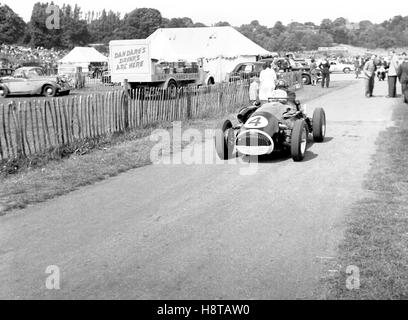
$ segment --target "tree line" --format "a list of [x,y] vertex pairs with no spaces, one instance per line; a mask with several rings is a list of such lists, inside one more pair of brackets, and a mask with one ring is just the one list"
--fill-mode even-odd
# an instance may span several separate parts
[[[37,47],[68,49],[93,43],[107,44],[110,40],[123,39],[142,39],[147,37],[159,28],[206,27],[203,23],[194,21],[187,17],[170,19],[163,17],[158,9],[148,8],[138,8],[126,14],[122,17],[120,13],[112,11],[91,12],[83,13],[78,5],[72,6],[68,4],[59,8],[60,29],[50,29],[45,25],[48,16],[47,7],[55,4],[38,2],[34,5],[30,21],[26,23],[10,8],[6,5],[0,5],[0,43],[11,44],[22,44]],[[321,46],[331,46],[335,44],[347,44],[369,48],[380,48],[403,47],[408,46],[408,16],[396,16],[381,23],[376,24],[366,20],[355,23],[350,23],[344,18],[340,17],[334,20],[324,19],[318,26],[312,22],[300,23],[295,21],[286,25],[279,21],[272,27],[262,25],[256,20],[235,28],[240,32],[269,51],[290,51],[315,50]],[[214,26],[231,26],[227,21],[215,23]]]

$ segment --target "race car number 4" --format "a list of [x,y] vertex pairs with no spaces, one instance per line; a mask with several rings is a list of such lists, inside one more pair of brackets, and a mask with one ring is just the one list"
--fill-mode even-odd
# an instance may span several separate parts
[[245,127],[249,129],[263,128],[267,126],[268,125],[268,121],[265,117],[261,116],[257,116],[249,118],[245,124]]

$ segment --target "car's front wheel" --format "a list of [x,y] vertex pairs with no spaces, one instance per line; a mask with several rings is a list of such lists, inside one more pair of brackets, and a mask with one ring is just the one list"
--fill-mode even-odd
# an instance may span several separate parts
[[225,120],[221,128],[221,129],[216,130],[215,137],[215,146],[218,157],[223,160],[227,160],[231,158],[233,153],[234,145],[234,131],[230,120]]
[[291,155],[293,160],[296,161],[302,161],[304,158],[306,152],[308,136],[308,130],[305,121],[300,119],[295,122],[291,137]]
[[55,87],[54,87],[51,85],[46,85],[45,87],[44,85],[43,91],[43,95],[46,97],[55,97],[57,92]]
[[343,72],[347,74],[350,73],[351,69],[349,68],[345,68],[344,67]]
[[0,98],[3,98],[7,97],[8,93],[8,91],[7,87],[3,86],[0,86]]

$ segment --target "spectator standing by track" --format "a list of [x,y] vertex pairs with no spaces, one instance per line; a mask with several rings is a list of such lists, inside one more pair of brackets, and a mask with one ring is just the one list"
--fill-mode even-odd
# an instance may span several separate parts
[[275,88],[276,84],[277,76],[275,72],[271,67],[271,63],[266,63],[268,64],[265,64],[264,68],[265,69],[260,72],[259,82],[260,80],[259,93],[259,100],[267,102],[270,97],[272,96],[272,92]]
[[408,103],[408,57],[405,51],[402,55],[404,60],[402,62],[399,66],[397,71],[397,75],[401,84],[401,88],[402,92],[403,100],[406,103]]
[[396,86],[397,78],[398,62],[398,58],[394,50],[390,50],[390,62],[388,70],[388,96],[386,97],[392,98],[396,97]]
[[356,80],[358,78],[361,71],[361,63],[359,57],[356,57],[353,64],[354,64],[355,72],[355,76]]
[[259,80],[257,77],[253,77],[252,79],[251,77],[251,83],[249,89],[250,104],[254,104],[258,102],[259,102]]
[[311,83],[314,87],[317,83],[317,65],[315,61],[315,59],[311,59],[310,69],[311,77]]
[[363,76],[365,84],[365,96],[368,98],[373,96],[374,83],[375,79],[376,63],[376,56],[373,55],[365,64],[362,71]]
[[321,87],[324,88],[325,84],[327,88],[329,88],[330,78],[330,64],[328,60],[326,58],[324,61],[319,64],[319,67],[322,71],[322,82]]

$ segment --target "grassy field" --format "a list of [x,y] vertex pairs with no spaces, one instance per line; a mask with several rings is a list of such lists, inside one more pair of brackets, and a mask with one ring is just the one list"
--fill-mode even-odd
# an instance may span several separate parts
[[[142,129],[135,130],[122,134],[116,134],[96,140],[87,140],[82,145],[73,146],[68,150],[61,150],[53,157],[45,156],[35,158],[33,163],[31,160],[21,167],[16,169],[13,174],[6,174],[0,175],[0,215],[14,208],[23,208],[28,204],[47,200],[74,190],[82,186],[90,184],[118,174],[131,169],[150,164],[150,151],[155,143],[149,140],[149,136],[152,131],[159,128],[166,129],[171,128],[172,124],[168,122],[161,122]],[[318,86],[314,87],[308,86],[296,93],[301,102],[306,102],[325,94],[332,92],[350,85],[354,81],[333,81],[331,89],[322,89]],[[183,129],[193,128],[202,132],[206,129],[216,128],[222,118],[235,117],[235,114],[226,114],[221,112],[217,114],[212,114],[203,119],[187,121],[182,124]]]
[[[322,280],[324,299],[408,299],[408,156],[408,106],[401,104],[395,110],[393,116],[396,125],[381,133],[377,141],[377,153],[372,157],[371,168],[364,187],[373,195],[354,204],[352,212],[347,221],[347,227],[344,240],[339,249],[339,258],[333,262],[333,268],[342,271]],[[360,286],[359,290],[348,290],[345,283],[350,274],[345,274],[345,266],[354,265],[359,268]]]

